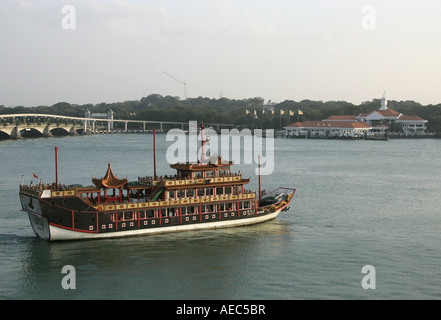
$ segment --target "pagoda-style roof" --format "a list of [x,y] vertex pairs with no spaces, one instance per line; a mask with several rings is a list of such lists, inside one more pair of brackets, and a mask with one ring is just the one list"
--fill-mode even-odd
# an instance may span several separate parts
[[92,178],[92,181],[97,188],[119,188],[123,186],[128,183],[128,179],[127,178],[123,179],[118,179],[116,175],[114,175],[112,169],[111,170],[111,165],[109,162],[107,171],[104,177],[100,179],[94,178]]

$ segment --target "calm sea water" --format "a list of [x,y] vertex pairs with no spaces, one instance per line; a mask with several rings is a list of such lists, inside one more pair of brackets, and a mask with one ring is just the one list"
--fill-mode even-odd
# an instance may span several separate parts
[[[0,141],[0,299],[317,299],[441,299],[441,140],[342,141],[322,140],[295,140],[275,139],[275,173],[261,179],[265,189],[272,190],[279,186],[294,187],[298,189],[289,211],[283,213],[274,221],[248,227],[107,240],[49,243],[34,236],[26,214],[20,211],[18,188],[23,174],[27,183],[34,172],[45,182],[54,182],[54,146],[59,146],[60,183],[90,185],[92,177],[103,177],[110,161],[115,174],[134,180],[139,176],[152,175],[152,135],[115,135],[51,138]],[[174,174],[164,159],[168,144],[163,135],[158,135],[158,174]],[[64,276],[61,272],[64,265],[73,265],[76,271],[76,290],[64,290],[61,285]],[[375,269],[376,289],[362,289],[362,267],[371,264]],[[252,178],[251,189],[257,189],[257,178],[254,174],[255,165],[237,165],[237,170]]]

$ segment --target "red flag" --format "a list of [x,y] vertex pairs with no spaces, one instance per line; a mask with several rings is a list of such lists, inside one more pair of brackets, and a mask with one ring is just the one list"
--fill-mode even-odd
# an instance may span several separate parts
[[32,173],[33,177],[38,178],[38,176],[34,173]]

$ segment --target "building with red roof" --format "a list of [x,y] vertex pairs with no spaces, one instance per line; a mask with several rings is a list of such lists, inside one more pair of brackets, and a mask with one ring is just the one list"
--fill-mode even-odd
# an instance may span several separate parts
[[321,121],[314,121],[296,122],[285,127],[285,135],[289,137],[299,136],[320,137],[356,137],[379,134],[385,134],[386,130],[390,129],[391,124],[398,126],[408,135],[421,135],[426,133],[426,127],[427,121],[418,116],[407,116],[400,113],[387,107],[387,101],[385,93],[381,101],[381,105],[380,109],[367,113],[362,113],[357,116],[347,115],[333,115]]
[[353,122],[357,121],[357,116],[339,115],[334,115],[327,118],[322,121],[348,121]]
[[381,100],[381,105],[380,109],[373,111],[369,113],[361,114],[355,118],[359,121],[365,122],[376,127],[380,128],[380,126],[386,129],[391,125],[398,125],[402,129],[404,133],[412,135],[418,135],[425,134],[427,121],[418,116],[408,116],[387,107],[387,100],[385,94]]
[[298,136],[321,137],[350,137],[354,138],[363,136],[367,133],[372,130],[372,126],[366,123],[362,122],[342,120],[338,121],[334,120],[324,120],[322,121],[312,121],[298,122],[291,124],[284,128],[287,136]]

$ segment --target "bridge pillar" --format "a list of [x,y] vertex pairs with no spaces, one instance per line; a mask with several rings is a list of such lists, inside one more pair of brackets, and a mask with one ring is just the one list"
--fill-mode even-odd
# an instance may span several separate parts
[[124,124],[125,124],[125,128],[124,132],[128,132],[128,121],[125,121]]
[[19,130],[17,126],[12,130],[10,135],[11,139],[20,139],[22,138],[19,132]]
[[163,127],[163,122],[160,122],[160,130],[162,133]]
[[74,124],[69,131],[69,134],[72,135],[78,135],[77,130],[76,132],[76,127]]
[[48,124],[45,128],[43,132],[43,137],[51,137],[53,136],[50,131],[50,125]]

